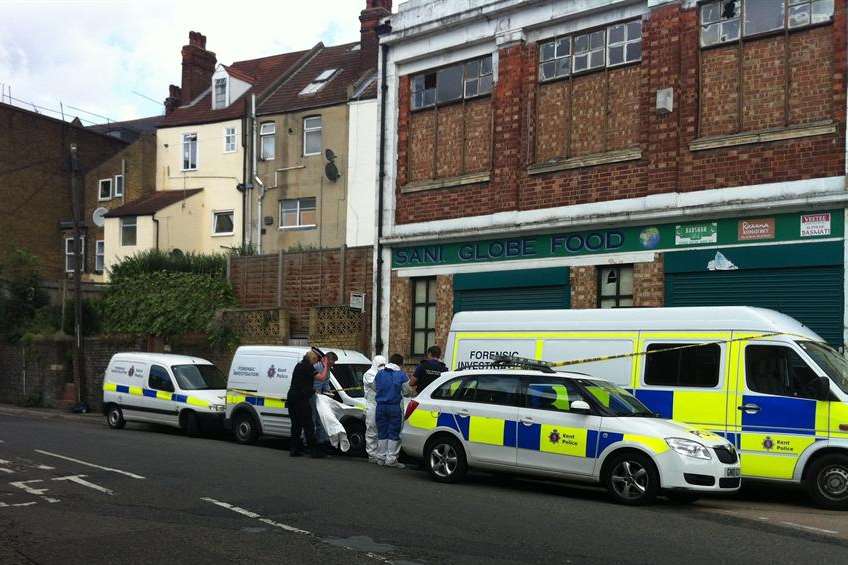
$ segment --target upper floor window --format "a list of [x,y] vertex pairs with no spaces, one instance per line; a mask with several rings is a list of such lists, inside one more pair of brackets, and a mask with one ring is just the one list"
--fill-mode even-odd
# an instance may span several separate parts
[[280,229],[305,228],[312,228],[316,226],[316,197],[307,197],[309,198],[291,199],[287,199],[280,201]]
[[197,133],[185,133],[182,138],[183,154],[183,159],[182,170],[197,170],[197,165],[198,150],[197,141]]
[[114,177],[114,186],[113,197],[123,197],[124,193],[124,176],[119,174]]
[[491,54],[486,56],[433,71],[428,72],[417,75],[412,78],[412,109],[417,109],[467,98],[488,94],[492,91],[493,77]]
[[740,35],[751,36],[778,30],[828,22],[832,20],[834,9],[834,0],[720,0],[704,4],[700,7],[701,29],[701,46],[708,46],[738,40]]
[[272,160],[275,156],[275,142],[276,124],[272,122],[262,123],[260,127],[260,158],[263,160]]
[[299,95],[306,95],[315,94],[325,87],[330,80],[336,73],[337,69],[326,69],[319,74],[312,82],[302,89]]
[[225,127],[224,130],[224,153],[236,152],[236,127]]
[[111,199],[112,195],[112,179],[100,179],[98,185],[98,200],[102,201]]
[[602,29],[560,37],[541,43],[539,47],[539,80],[544,81],[568,76],[574,73],[600,68],[607,66],[611,67],[641,60],[641,19],[609,26]]
[[[69,273],[74,272],[75,254],[74,237],[65,238],[65,272]],[[81,271],[85,272],[85,237],[80,237],[80,263],[83,267]]]
[[304,117],[303,126],[303,155],[306,156],[320,154],[322,146],[322,121],[321,116]]
[[220,109],[227,106],[227,78],[219,78],[214,80],[214,109]]
[[121,246],[135,246],[137,243],[137,216],[128,216],[120,219],[121,229]]

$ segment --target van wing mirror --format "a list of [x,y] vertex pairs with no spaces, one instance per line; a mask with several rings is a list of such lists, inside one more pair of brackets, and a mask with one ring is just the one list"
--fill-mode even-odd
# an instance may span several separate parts
[[830,379],[827,377],[818,377],[815,382],[816,396],[818,400],[828,400],[830,397]]
[[591,414],[591,407],[586,401],[582,400],[575,400],[570,403],[570,412],[578,414]]

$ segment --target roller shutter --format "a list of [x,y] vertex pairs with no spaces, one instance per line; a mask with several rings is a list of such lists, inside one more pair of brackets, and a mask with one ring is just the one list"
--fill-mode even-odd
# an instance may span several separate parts
[[454,312],[490,310],[564,309],[570,308],[570,295],[569,272],[567,268],[556,268],[552,269],[541,269],[454,275]]

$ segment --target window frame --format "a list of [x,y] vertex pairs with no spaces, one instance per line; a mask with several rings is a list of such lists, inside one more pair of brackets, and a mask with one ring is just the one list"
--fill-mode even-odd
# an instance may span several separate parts
[[[640,16],[579,30],[538,41],[536,73],[536,81],[540,84],[545,84],[611,68],[618,68],[642,63],[643,53],[640,48],[640,58],[630,61],[626,60],[627,45],[643,42],[642,23],[642,17]],[[639,38],[631,40],[627,39],[623,42],[616,42],[613,47],[623,45],[625,59],[622,63],[609,64],[609,30],[620,25],[624,26],[626,39],[628,37],[627,26],[635,22],[639,22],[640,26]],[[587,62],[591,63],[591,54],[599,49],[591,49],[591,35],[598,32],[603,32],[604,36],[601,49],[603,53],[603,63],[599,66],[589,67],[579,70],[575,70],[575,59],[579,56],[587,55]],[[566,58],[569,62],[567,73],[559,74],[555,65],[555,75],[548,78],[542,78],[542,65],[553,62],[555,63]],[[578,54],[575,47],[577,37],[588,36],[589,50]],[[569,51],[567,55],[557,56],[556,51],[558,43],[567,38],[569,43]],[[542,60],[542,51],[548,43],[553,45],[554,55],[551,59]]]
[[[560,414],[576,414],[570,410],[571,401],[582,400],[592,407],[593,403],[587,396],[581,385],[572,379],[554,376],[524,375],[521,379],[521,387],[519,391],[520,403],[520,408],[531,410],[538,410],[546,412],[552,412]],[[562,410],[552,407],[535,407],[529,405],[531,396],[530,389],[530,384],[549,384],[545,380],[550,381],[550,385],[559,384],[563,386],[569,386],[575,390],[579,398],[568,398],[569,410]],[[595,408],[592,408],[592,414],[596,414]]]
[[[220,77],[213,80],[213,89],[212,93],[213,97],[213,109],[221,109],[226,108],[229,104],[229,82],[228,77]],[[219,104],[217,91],[218,83],[222,81],[224,82],[223,103]]]
[[[316,215],[316,222],[317,220],[317,198],[313,196],[314,197],[303,197],[283,199],[279,200],[279,214],[278,229],[283,230],[308,230],[318,228],[317,223],[309,224],[302,224],[302,215],[304,210],[314,210]],[[284,216],[283,211],[284,202],[297,202],[297,207],[295,208],[298,224],[294,225],[283,225],[283,220]],[[314,200],[314,207],[309,208],[309,207],[304,208],[302,204],[304,200]]]
[[337,67],[335,68],[324,69],[297,94],[300,96],[308,96],[316,94],[325,88],[328,83],[336,76],[338,75],[341,69]]
[[[138,216],[124,216],[120,218],[120,242],[122,247],[136,247],[138,244]],[[124,234],[125,229],[129,227],[134,228],[135,234],[134,242],[131,244],[125,243]],[[132,224],[128,224],[130,219],[132,220]]]
[[[214,237],[228,236],[232,236],[235,232],[235,218],[234,209],[224,209],[220,210],[212,210],[212,231],[211,235]],[[233,225],[233,229],[228,232],[217,232],[217,217],[220,215],[231,215],[231,222]]]
[[[75,255],[73,248],[74,236],[66,236],[64,239],[65,273],[74,273],[76,269],[69,269],[69,260],[73,265],[73,259]],[[81,272],[86,273],[86,236],[82,235],[81,234],[80,239],[81,255],[80,259],[82,266]],[[69,250],[69,245],[70,247],[70,253]]]
[[95,265],[94,269],[96,273],[103,273],[105,270],[105,240],[101,239],[99,240],[95,240]]
[[525,388],[522,376],[493,373],[481,373],[462,377],[461,382],[454,394],[459,395],[461,391],[470,390],[463,385],[471,381],[475,381],[479,384],[480,379],[499,379],[513,384],[513,392],[504,394],[513,394],[512,403],[485,402],[481,400],[476,400],[476,393],[481,389],[474,387],[475,397],[473,400],[460,397],[451,399],[459,402],[463,402],[476,405],[477,404],[489,406],[498,406],[514,408],[516,407],[521,408],[526,402],[524,392]]
[[[259,133],[260,143],[259,159],[263,161],[270,161],[276,159],[276,122],[272,121],[268,121],[260,123]],[[266,139],[270,139],[272,144],[271,152],[271,156],[267,158],[265,151],[265,143]],[[272,126],[272,131],[268,132],[264,132],[267,126]]]
[[[168,369],[160,365],[152,364],[149,368],[147,378],[147,388],[151,390],[160,391],[168,393],[175,393],[177,389],[175,386],[173,377]],[[153,376],[154,369],[161,369],[164,373],[170,386],[170,390],[163,388],[158,388],[153,386],[151,380]]]
[[[117,174],[113,177],[114,181],[113,185],[112,194],[113,198],[124,198],[125,180],[125,176],[122,174]],[[120,185],[120,193],[118,189],[119,183]],[[120,178],[120,183],[118,181]]]
[[[410,100],[409,107],[412,112],[446,106],[468,100],[490,96],[494,88],[494,60],[492,52],[452,63],[435,67],[410,75]],[[460,92],[459,97],[439,102],[438,93],[438,74],[454,67],[459,67],[462,71],[462,77],[459,84]],[[430,89],[415,90],[416,79],[420,77],[426,82],[428,75],[435,75],[433,90],[433,102],[428,104],[424,103],[416,105],[416,94],[425,92]],[[478,80],[482,77],[492,76],[491,86],[487,92],[478,92],[472,95],[466,95],[466,85],[469,80]],[[476,77],[466,77],[467,65],[476,61],[481,63]],[[490,72],[481,75],[484,59],[489,59]]]
[[[302,137],[302,155],[305,157],[310,156],[321,155],[323,147],[323,121],[321,115],[315,115],[311,116],[305,116],[302,121],[303,136]],[[318,133],[321,146],[317,152],[307,152],[307,135]],[[318,127],[307,127],[307,121],[316,119],[320,122]]]
[[[426,356],[427,349],[436,342],[436,321],[438,304],[437,289],[437,279],[434,275],[430,277],[416,277],[411,279],[410,290],[411,294],[410,303],[411,307],[410,314],[411,334],[410,351],[412,356],[417,358]],[[416,329],[416,309],[423,306],[425,315],[424,327]],[[421,283],[425,285],[424,292],[425,302],[417,302],[416,296],[417,285]],[[415,347],[416,335],[424,333],[424,346],[423,351],[418,352]],[[429,308],[432,306],[434,310],[433,320],[429,320]],[[434,301],[430,302],[429,300],[431,285],[433,290]],[[428,338],[429,334],[432,334],[432,343]]]
[[[831,13],[828,19],[816,22],[812,22],[812,14],[813,4],[819,2],[823,3],[828,0],[783,0],[783,24],[777,28],[748,34],[746,30],[747,0],[738,0],[740,8],[738,14],[735,18],[722,19],[721,14],[716,21],[704,23],[703,16],[705,9],[709,6],[723,4],[729,0],[708,0],[699,2],[697,6],[698,10],[699,45],[701,49],[708,49],[753,39],[774,35],[794,32],[821,26],[833,24],[836,10],[835,2],[831,2]],[[721,25],[726,21],[732,21],[738,19],[738,37],[722,40],[720,34],[718,40],[709,44],[704,44],[704,31],[708,26]],[[809,5],[809,22],[794,26],[790,25],[790,9],[802,5]]]
[[[234,126],[224,126],[224,146],[223,153],[235,153],[237,150],[237,128]],[[232,149],[228,149],[228,138],[232,135]],[[228,133],[232,130],[232,134]]]
[[[596,306],[600,309],[607,309],[601,305],[606,300],[615,300],[615,305],[609,309],[620,308],[631,308],[635,306],[633,302],[635,295],[635,289],[631,289],[631,294],[621,294],[621,273],[623,269],[627,268],[631,270],[631,280],[635,282],[635,270],[633,264],[614,264],[612,265],[600,265],[596,267],[597,293],[597,299]],[[613,269],[617,272],[616,283],[616,291],[614,295],[603,295],[603,273],[605,269]],[[628,299],[632,302],[630,306],[622,306],[620,303],[622,299]]]
[[[605,41],[605,64],[607,68],[616,68],[633,63],[640,62],[642,57],[642,42],[643,38],[642,33],[641,19],[637,20],[631,20],[614,24],[607,27]],[[621,25],[624,30],[625,38],[621,41],[612,43],[610,40],[610,30]],[[610,62],[610,49],[619,46],[623,47],[623,60],[619,63],[614,63]],[[631,60],[627,60],[627,55],[628,47],[636,43],[640,43],[640,55],[638,59]],[[637,21],[640,23],[639,30],[639,39],[634,39],[630,38],[629,33],[629,25]]]
[[[199,141],[197,132],[184,132],[182,135],[182,142],[181,146],[182,150],[181,158],[182,162],[182,166],[181,171],[194,171],[198,170],[199,158]],[[194,160],[193,167],[191,167],[191,151],[192,141],[194,148]],[[189,149],[188,162],[186,157],[186,147],[188,145]],[[189,167],[185,167],[188,163]]]
[[[111,178],[99,179],[98,184],[98,201],[107,201],[113,199],[113,178],[109,177]],[[103,194],[103,189],[104,183],[108,183],[108,195],[104,197]]]
[[764,392],[759,390],[755,390],[750,384],[749,380],[748,361],[748,349],[752,347],[771,348],[781,348],[786,349],[795,354],[805,365],[808,370],[817,378],[822,376],[822,372],[817,363],[809,357],[805,351],[801,351],[794,343],[780,342],[751,341],[744,344],[743,351],[743,358],[745,389],[747,393],[805,401],[818,401],[823,399],[806,396],[794,396],[772,392]]
[[[651,346],[667,346],[671,347],[687,345],[695,345],[714,346],[718,348],[717,375],[717,381],[715,385],[711,386],[680,384],[679,373],[676,384],[663,384],[651,383],[647,382],[648,359],[651,355],[646,355],[641,367],[640,388],[661,389],[677,388],[689,390],[718,390],[724,387],[726,376],[726,362],[728,350],[724,343],[716,343],[717,340],[690,339],[684,334],[678,339],[647,339],[644,343],[644,349],[646,353]],[[687,349],[678,350],[681,355],[685,354]]]

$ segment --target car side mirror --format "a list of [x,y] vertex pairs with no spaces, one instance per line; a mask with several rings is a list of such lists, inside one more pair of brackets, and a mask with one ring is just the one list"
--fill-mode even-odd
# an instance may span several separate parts
[[570,403],[570,412],[578,414],[585,414],[587,415],[591,413],[591,408],[589,404],[585,401],[581,400],[575,400]]
[[830,397],[830,382],[829,378],[825,377],[818,377],[815,382],[816,399],[821,400],[828,400]]

